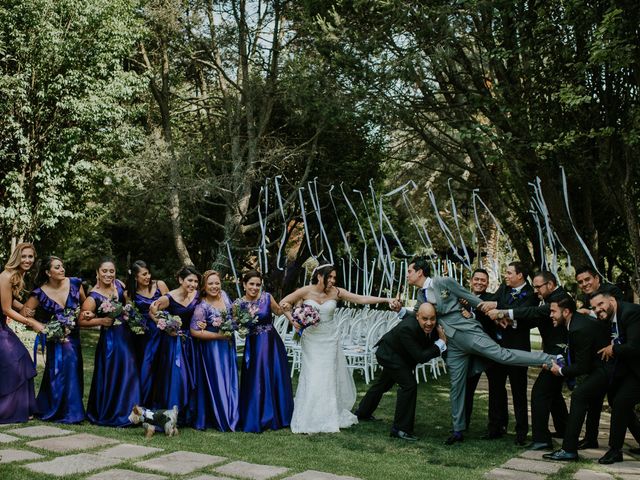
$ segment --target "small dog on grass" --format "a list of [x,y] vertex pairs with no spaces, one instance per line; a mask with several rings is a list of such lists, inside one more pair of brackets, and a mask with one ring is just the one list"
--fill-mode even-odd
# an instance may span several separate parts
[[131,413],[128,418],[131,423],[136,425],[142,423],[146,438],[152,437],[156,431],[156,427],[164,431],[166,435],[170,437],[178,434],[177,424],[178,414],[178,409],[176,405],[170,410],[150,410],[135,404]]

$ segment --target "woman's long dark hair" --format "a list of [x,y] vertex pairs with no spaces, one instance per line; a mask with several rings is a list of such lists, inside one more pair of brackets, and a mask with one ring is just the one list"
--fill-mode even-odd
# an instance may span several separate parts
[[[328,264],[330,265],[325,265],[319,268],[317,268],[312,272],[312,276],[311,283],[315,285],[319,283],[319,277],[326,279],[328,275],[332,273],[333,271],[337,271],[337,269],[334,265]],[[325,286],[325,293],[326,291],[326,284]]]
[[193,274],[197,277],[199,282],[201,279],[201,274],[197,271],[195,267],[188,265],[187,266],[183,266],[176,274],[176,278],[179,280],[183,280],[187,278],[188,276]]
[[49,277],[48,277],[47,273],[51,268],[53,261],[57,260],[61,262],[64,268],[64,263],[61,258],[52,255],[42,258],[38,263],[38,272],[35,281],[35,285],[40,287],[48,282]]
[[[131,266],[128,277],[126,287],[129,299],[133,300],[135,296],[138,289],[137,276],[143,269],[147,269],[151,274],[151,271],[147,265],[143,260],[135,260]],[[149,287],[149,293],[153,293],[151,291],[153,283],[153,277],[151,276]]]

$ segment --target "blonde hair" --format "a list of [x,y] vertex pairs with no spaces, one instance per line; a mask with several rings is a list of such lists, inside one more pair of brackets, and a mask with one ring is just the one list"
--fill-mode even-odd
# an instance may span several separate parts
[[24,274],[20,269],[21,257],[24,250],[31,249],[34,253],[34,258],[36,255],[36,251],[34,245],[28,242],[23,242],[16,245],[7,262],[5,265],[6,270],[11,273],[10,278],[10,283],[13,297],[18,298],[25,289]]

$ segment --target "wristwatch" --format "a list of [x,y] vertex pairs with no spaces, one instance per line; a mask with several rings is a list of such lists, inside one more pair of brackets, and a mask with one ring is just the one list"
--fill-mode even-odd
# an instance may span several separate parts
[[497,318],[499,319],[503,319],[505,318],[505,314],[504,311],[499,311],[497,314]]

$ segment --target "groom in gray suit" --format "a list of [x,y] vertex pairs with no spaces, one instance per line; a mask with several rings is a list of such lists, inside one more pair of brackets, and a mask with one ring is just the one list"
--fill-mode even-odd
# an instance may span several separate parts
[[449,368],[450,380],[450,397],[453,425],[453,434],[444,442],[448,445],[463,441],[463,432],[466,428],[465,411],[465,403],[466,383],[471,355],[485,357],[501,364],[523,366],[546,366],[551,368],[555,362],[551,354],[504,349],[488,336],[477,319],[463,317],[460,299],[464,299],[474,308],[482,307],[482,300],[458,284],[455,279],[447,277],[431,277],[429,263],[425,257],[417,257],[411,260],[407,272],[407,283],[419,288],[416,305],[412,311],[403,307],[398,303],[392,305],[402,319],[406,315],[413,315],[421,303],[427,301],[435,306],[439,325],[443,326],[448,342],[447,364]]

